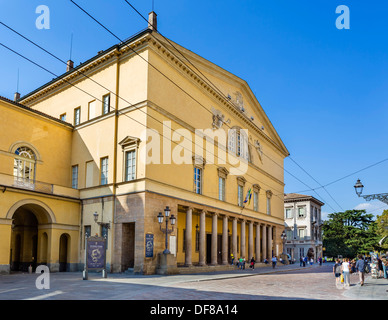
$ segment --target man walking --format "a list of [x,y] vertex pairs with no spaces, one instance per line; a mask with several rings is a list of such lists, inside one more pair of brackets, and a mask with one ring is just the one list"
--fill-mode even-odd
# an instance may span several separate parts
[[356,264],[356,271],[357,269],[359,273],[360,285],[362,286],[364,285],[365,273],[365,259],[364,261],[362,254],[358,255],[358,260]]
[[273,256],[272,261],[272,265],[273,269],[275,269],[277,261],[277,257],[275,256]]

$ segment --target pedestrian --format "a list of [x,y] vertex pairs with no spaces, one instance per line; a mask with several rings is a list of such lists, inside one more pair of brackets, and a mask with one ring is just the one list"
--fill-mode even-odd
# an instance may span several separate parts
[[342,272],[344,279],[344,287],[350,287],[350,270],[349,259],[347,258],[345,258],[343,263],[342,264]]
[[366,263],[362,255],[360,255],[362,254],[358,255],[358,259],[356,265],[355,264],[355,269],[358,271],[359,275],[360,285],[362,286],[364,285],[365,273],[365,269]]
[[339,259],[337,259],[334,266],[333,267],[333,273],[335,276],[336,280],[336,284],[337,288],[340,286],[341,282],[340,283],[341,275],[341,264]]
[[380,279],[383,275],[383,268],[382,259],[381,261],[380,256],[377,260],[378,263],[376,264],[378,265],[379,277]]
[[250,262],[250,266],[254,271],[255,264],[255,260],[253,256]]
[[383,275],[385,279],[388,279],[388,260],[386,256],[382,256],[381,260],[382,260]]
[[314,265],[313,264],[313,260],[314,261],[312,257],[310,260],[310,266]]
[[307,256],[305,256],[303,260],[303,267],[305,267],[307,263]]
[[266,264],[268,264],[269,263],[266,257],[264,260],[265,265]]
[[244,256],[243,259],[243,268],[245,271],[246,260]]
[[235,264],[234,263],[234,256],[232,252],[231,254],[231,265]]
[[300,262],[300,267],[303,266],[303,260],[302,255],[299,260]]
[[275,269],[277,261],[277,257],[275,256],[273,256],[272,259],[272,265],[273,269]]
[[239,262],[239,267],[241,271],[243,268],[243,259],[244,258],[240,257]]

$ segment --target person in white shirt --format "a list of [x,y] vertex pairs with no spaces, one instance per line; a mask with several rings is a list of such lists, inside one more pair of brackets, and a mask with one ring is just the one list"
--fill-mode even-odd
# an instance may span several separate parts
[[349,259],[347,258],[345,258],[343,263],[342,264],[342,272],[344,279],[344,287],[350,287],[350,268]]

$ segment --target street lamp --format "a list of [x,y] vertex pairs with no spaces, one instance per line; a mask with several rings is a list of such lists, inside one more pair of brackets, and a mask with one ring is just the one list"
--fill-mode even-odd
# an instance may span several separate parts
[[361,196],[362,192],[364,187],[359,178],[354,186],[355,190],[355,191],[358,196],[359,197],[363,197],[366,201],[375,200],[379,200],[384,203],[387,204],[388,204],[388,193],[373,194],[369,195],[365,195]]
[[283,242],[283,254],[285,254],[285,243],[287,239],[287,236],[285,231],[284,229],[281,235],[281,238]]
[[[170,252],[168,249],[168,234],[172,233],[174,231],[174,227],[176,220],[175,216],[173,215],[170,216],[171,211],[169,207],[167,205],[166,208],[164,210],[165,215],[163,217],[163,215],[160,211],[157,217],[160,225],[160,229],[164,234],[165,232],[165,249],[163,252],[163,254],[170,254]],[[166,227],[164,228],[162,228],[162,224],[165,216],[166,219],[165,220]],[[170,230],[168,227],[168,223],[169,219],[172,227]]]
[[364,186],[362,184],[360,180],[359,178],[354,186],[356,194],[360,197],[362,193],[363,189]]

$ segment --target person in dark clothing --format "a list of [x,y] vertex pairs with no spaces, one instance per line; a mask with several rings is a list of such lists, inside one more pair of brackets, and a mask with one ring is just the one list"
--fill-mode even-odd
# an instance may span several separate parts
[[356,269],[359,273],[360,285],[362,286],[364,285],[365,273],[365,268],[366,264],[365,260],[364,260],[362,255],[359,255],[358,258],[358,260],[356,264]]
[[253,270],[255,266],[255,260],[253,256],[250,262],[250,266]]

